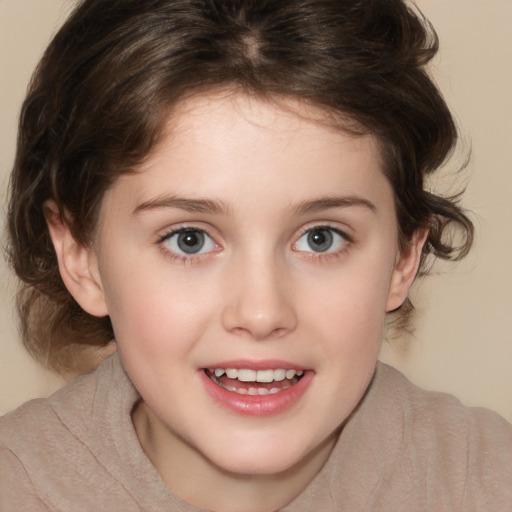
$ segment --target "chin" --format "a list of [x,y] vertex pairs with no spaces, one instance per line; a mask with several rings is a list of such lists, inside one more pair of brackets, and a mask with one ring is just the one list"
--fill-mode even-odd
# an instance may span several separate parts
[[[210,461],[223,470],[238,475],[257,476],[274,475],[286,472],[315,456],[315,454],[326,444],[323,441],[320,446],[308,452],[304,447],[304,443],[297,442],[291,446],[286,446],[284,442],[279,443],[275,443],[265,446],[261,443],[249,443],[241,445],[245,448],[236,449],[234,445],[228,450],[223,450],[214,454],[211,454]],[[247,446],[255,448],[247,450]]]
[[249,476],[265,476],[274,475],[286,472],[296,465],[300,460],[281,461],[281,459],[277,460],[252,460],[239,460],[227,462],[223,461],[220,466],[222,470],[238,475]]

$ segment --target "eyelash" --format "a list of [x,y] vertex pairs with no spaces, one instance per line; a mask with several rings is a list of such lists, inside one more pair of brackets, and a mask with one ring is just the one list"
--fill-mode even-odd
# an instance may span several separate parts
[[328,224],[317,224],[303,228],[293,245],[294,247],[299,240],[307,234],[312,232],[325,230],[334,233],[343,239],[343,243],[340,249],[330,252],[300,251],[303,253],[303,257],[321,262],[325,262],[332,261],[344,255],[349,249],[352,244],[353,246],[353,239],[347,233],[332,225]]
[[[207,257],[213,253],[217,252],[220,247],[204,228],[200,228],[193,226],[181,226],[181,227],[173,229],[158,238],[157,244],[165,255],[175,261],[182,263],[193,263],[200,262],[203,257]],[[296,252],[300,252],[305,258],[321,262],[327,261],[331,261],[343,255],[353,243],[352,238],[343,231],[338,228],[328,224],[323,224],[309,226],[303,229],[293,243],[291,248]],[[165,243],[172,239],[172,237],[186,232],[195,233],[201,233],[208,237],[216,248],[203,253],[180,254],[165,246]],[[335,234],[343,239],[343,243],[340,249],[330,252],[303,251],[295,249],[295,247],[302,237],[314,231],[321,231],[324,230]]]
[[[182,263],[192,263],[199,262],[202,257],[206,257],[213,252],[219,252],[215,250],[216,249],[221,247],[219,246],[204,228],[200,228],[193,226],[181,226],[181,227],[173,229],[163,235],[157,240],[157,244],[166,257],[168,257],[172,260]],[[172,239],[173,236],[188,232],[193,233],[202,233],[208,237],[212,241],[215,246],[214,250],[204,253],[190,254],[191,255],[180,254],[171,250],[165,246],[165,243]]]

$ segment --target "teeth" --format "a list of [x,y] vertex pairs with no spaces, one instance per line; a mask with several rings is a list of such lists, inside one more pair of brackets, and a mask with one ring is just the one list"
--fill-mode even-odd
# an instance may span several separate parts
[[[298,382],[298,378],[290,379],[292,383],[284,383],[284,385],[280,387],[274,387],[270,388],[264,387],[258,387],[240,388],[228,385],[218,380],[215,375],[219,374],[220,377],[225,371],[223,370],[217,369],[215,370],[209,370],[212,374],[211,378],[216,384],[229,391],[244,395],[251,395],[253,396],[275,394],[290,388],[290,387]],[[294,372],[300,377],[304,372],[302,371]],[[225,373],[229,375],[229,368],[225,372]],[[264,372],[272,371],[272,370],[265,370]],[[234,370],[239,373],[241,370]],[[269,376],[264,374],[264,378]],[[244,370],[248,372],[253,370]],[[286,372],[285,370],[281,370],[279,371]],[[258,371],[253,373],[259,373]]]
[[253,382],[257,381],[257,372],[253,370],[244,369],[240,369],[239,371],[238,369],[238,380],[242,382]]
[[274,371],[272,370],[258,370],[256,378],[256,381],[262,383],[268,383],[273,382],[274,378]]
[[282,369],[276,369],[278,370],[274,370],[274,380],[277,381],[281,381],[285,379],[286,377],[286,370]]
[[229,378],[234,379],[238,378],[238,370],[229,368],[225,370],[226,374]]
[[291,379],[296,376],[299,377],[304,374],[304,370],[284,369],[278,369],[258,370],[258,371],[247,369],[239,369],[229,368],[225,369],[221,368],[215,368],[214,373],[216,377],[220,377],[225,374],[229,379],[237,379],[242,382],[249,382],[270,383],[275,381],[279,382],[285,379]]

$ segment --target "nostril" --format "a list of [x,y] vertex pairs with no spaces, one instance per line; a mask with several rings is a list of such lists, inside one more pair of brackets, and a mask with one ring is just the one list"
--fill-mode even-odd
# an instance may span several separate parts
[[290,331],[291,330],[283,327],[280,327],[275,329],[270,333],[270,337],[279,338],[286,336]]
[[251,308],[249,304],[240,303],[235,306],[226,307],[223,313],[222,322],[225,329],[231,333],[241,337],[249,337],[258,340],[282,338],[296,329],[297,319],[293,308],[288,304],[274,304],[272,308],[267,308],[269,311],[262,311],[262,306],[258,307],[254,302]]
[[227,329],[232,333],[238,336],[243,337],[249,337],[257,340],[274,339],[278,339],[283,337],[287,335],[292,330],[287,328],[282,327],[271,329],[266,329],[261,326],[257,327],[254,326],[250,327],[236,327],[232,329]]

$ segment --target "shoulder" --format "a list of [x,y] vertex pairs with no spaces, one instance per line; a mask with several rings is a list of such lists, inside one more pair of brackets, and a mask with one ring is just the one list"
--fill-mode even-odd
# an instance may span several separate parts
[[329,492],[339,510],[376,510],[400,512],[418,511],[503,512],[512,510],[512,426],[495,413],[484,409],[466,407],[451,395],[423,390],[414,385],[398,371],[384,364],[379,364],[369,388],[359,405],[342,430],[339,440],[323,472],[323,479],[329,480]]
[[48,444],[55,445],[70,435],[69,428],[60,418],[54,404],[61,408],[73,408],[75,402],[79,402],[81,398],[87,400],[86,386],[85,382],[93,377],[87,375],[87,378],[80,378],[78,382],[73,381],[49,397],[31,400],[0,418],[0,446],[6,447],[13,452],[21,456],[28,450],[33,458],[38,452],[47,453]]
[[[119,478],[113,475],[109,463],[116,467],[122,476],[122,465],[116,460],[117,448],[112,446],[111,431],[116,430],[121,442],[126,444],[127,432],[130,422],[129,409],[136,397],[129,383],[123,376],[119,361],[105,360],[93,373],[75,379],[49,397],[30,401],[0,418],[0,474],[3,480],[2,486],[7,486],[6,475],[17,475],[14,479],[10,477],[9,495],[2,489],[0,500],[0,511],[11,495],[10,510],[16,509],[24,503],[24,496],[33,496],[41,506],[32,510],[45,510],[44,505],[52,510],[92,510],[100,502],[126,504],[125,510],[132,510],[133,502],[123,486],[118,484]],[[112,404],[124,404],[124,410],[113,411]]]
[[[96,384],[97,376],[93,373],[72,381],[49,397],[31,400],[0,418],[0,466],[4,469],[8,466],[22,470],[37,481],[37,475],[43,475],[48,467],[71,469],[70,454],[83,456],[84,448],[74,429],[76,422],[82,422],[84,430],[91,426],[87,424],[92,421],[91,415],[83,413],[90,410],[92,399],[90,389]],[[74,417],[76,421],[68,421]]]
[[68,407],[65,398],[69,391],[63,389],[52,397],[32,400],[0,418],[0,510],[27,510],[47,510],[55,505],[48,499],[44,487],[46,482],[49,489],[53,488],[50,494],[55,494],[56,488],[64,486],[50,477],[57,467],[69,475],[77,461],[70,462],[70,454],[77,453],[79,444],[67,425],[63,423],[53,405],[55,401],[64,396],[64,407]]
[[439,495],[446,493],[452,499],[457,496],[456,506],[463,510],[491,510],[508,510],[512,505],[512,425],[497,414],[487,409],[467,407],[450,394],[422,390],[413,384],[397,370],[382,364],[378,367],[375,379],[376,394],[395,411],[394,426],[400,431],[401,443],[400,463],[396,469],[407,467],[417,475],[423,475],[425,484]]
[[20,460],[8,449],[0,446],[0,510],[14,510],[19,509],[21,495],[23,498],[23,504],[24,510],[29,510],[33,512],[45,512],[49,510],[39,498],[32,482],[28,474]]
[[377,369],[374,385],[376,394],[380,399],[384,399],[399,406],[404,424],[409,427],[407,434],[418,439],[431,440],[437,442],[455,437],[465,441],[465,446],[469,447],[476,442],[484,443],[490,441],[495,445],[498,439],[511,446],[512,440],[512,425],[496,413],[484,408],[464,406],[456,397],[446,393],[424,390],[413,384],[402,374],[398,370],[381,363]]
[[[99,381],[105,378],[105,371],[99,368],[97,370],[74,379],[48,397],[30,400],[14,410],[0,417],[0,446],[7,447],[15,453],[23,454],[27,450],[33,457],[38,451],[38,446],[42,447],[41,451],[46,453],[47,444],[59,445],[68,437],[75,437],[71,431],[73,424],[82,421],[87,422],[91,420],[90,412],[95,400],[94,390],[98,385]],[[109,365],[106,361],[102,365]]]

